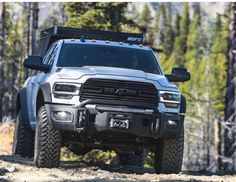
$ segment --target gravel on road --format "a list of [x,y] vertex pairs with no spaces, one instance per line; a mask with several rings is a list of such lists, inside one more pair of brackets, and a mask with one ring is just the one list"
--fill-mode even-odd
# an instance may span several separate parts
[[157,175],[152,168],[140,168],[128,166],[121,167],[117,166],[86,163],[85,162],[71,161],[61,162],[60,167],[56,169],[36,168],[33,163],[32,159],[28,159],[22,158],[19,156],[4,155],[6,156],[0,156],[0,181],[33,182],[50,182],[54,181],[73,182],[77,181],[88,182],[115,182],[132,181],[147,182],[151,181],[170,182],[178,182],[189,181],[193,182],[197,181],[216,182],[214,181],[221,182],[221,181],[228,182],[236,182],[236,175],[220,175],[210,173],[190,172],[183,172],[179,174],[162,175]]

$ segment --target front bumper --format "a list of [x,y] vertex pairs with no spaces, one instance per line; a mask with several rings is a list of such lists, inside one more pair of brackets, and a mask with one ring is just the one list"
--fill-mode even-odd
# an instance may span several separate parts
[[[87,108],[83,106],[78,107],[69,105],[45,104],[47,112],[48,120],[51,127],[58,130],[69,131],[86,132],[95,135],[101,133],[121,133],[131,134],[135,136],[153,138],[174,138],[180,135],[183,128],[184,117],[177,114],[163,113],[158,113],[154,110],[151,114],[148,109],[146,113],[139,110],[130,110],[131,112],[121,110],[113,111],[112,110],[106,111],[105,110],[101,111],[96,110],[96,107],[91,108]],[[61,121],[55,120],[52,116],[52,111],[65,111],[71,113],[72,117],[71,121]],[[128,128],[124,128],[112,127],[111,122],[112,118],[117,118],[121,120],[128,120],[129,124]]]

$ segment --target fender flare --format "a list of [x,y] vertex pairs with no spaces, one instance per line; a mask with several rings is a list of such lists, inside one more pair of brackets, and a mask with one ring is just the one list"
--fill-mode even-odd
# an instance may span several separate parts
[[185,114],[186,112],[186,98],[182,95],[181,94],[181,99],[180,112],[181,113]]
[[52,102],[51,91],[50,84],[49,83],[45,83],[41,85],[40,84],[39,91],[43,91],[42,92],[44,100],[44,103],[51,103]]
[[21,109],[23,121],[24,122],[26,126],[30,128],[30,122],[28,112],[27,97],[27,91],[26,87],[23,88],[18,91],[17,98],[16,107],[16,111],[17,115],[18,113]]
[[[52,103],[51,88],[49,83],[45,83],[41,85],[40,84],[39,91],[37,97],[37,107],[36,111],[37,113],[40,106],[44,105],[46,110],[46,113],[48,120],[49,125],[52,127],[52,124],[50,116],[50,104]],[[43,94],[40,96],[43,97],[43,103],[40,99],[38,102],[38,98],[39,94]]]

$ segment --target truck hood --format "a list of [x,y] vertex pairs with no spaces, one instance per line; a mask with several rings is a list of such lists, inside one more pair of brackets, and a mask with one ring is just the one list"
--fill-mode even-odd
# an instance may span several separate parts
[[76,67],[69,67],[63,68],[56,74],[62,79],[71,79],[75,80],[79,79],[83,76],[88,75],[104,75],[121,76],[128,77],[133,78],[131,77],[141,78],[149,80],[156,81],[161,85],[164,87],[172,87],[176,88],[176,86],[172,84],[170,84],[166,78],[162,75],[158,75],[149,73],[145,73],[144,71],[128,69],[120,68],[109,67],[89,66],[86,66],[82,67],[74,68]]

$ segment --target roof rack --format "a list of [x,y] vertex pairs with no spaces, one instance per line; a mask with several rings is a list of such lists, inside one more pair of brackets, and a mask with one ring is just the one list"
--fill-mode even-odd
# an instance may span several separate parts
[[86,39],[107,40],[119,42],[133,43],[136,44],[144,44],[145,42],[145,38],[144,34],[128,33],[124,33],[108,31],[97,30],[81,29],[77,28],[63,27],[55,26],[41,31],[40,35],[40,39],[46,38],[52,36],[56,36],[61,39],[65,39],[70,38],[80,39],[81,37],[85,39]]
[[128,33],[124,33],[107,31],[95,30],[84,29],[65,27],[55,26],[41,31],[40,34],[40,38],[38,48],[34,55],[37,55],[44,56],[47,50],[51,44],[56,41],[62,39],[92,39],[108,41],[113,41],[126,43],[133,44],[144,44],[145,46],[145,34]]

